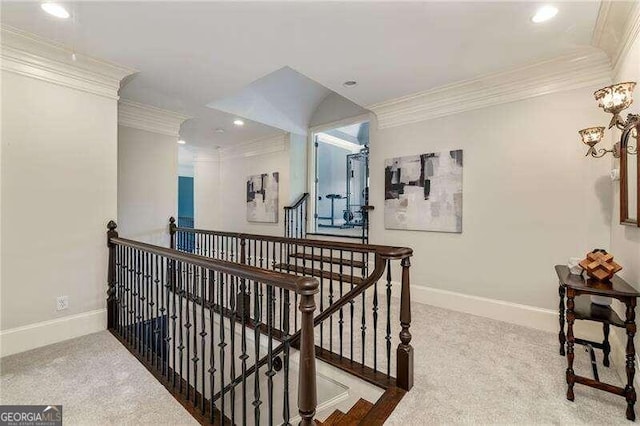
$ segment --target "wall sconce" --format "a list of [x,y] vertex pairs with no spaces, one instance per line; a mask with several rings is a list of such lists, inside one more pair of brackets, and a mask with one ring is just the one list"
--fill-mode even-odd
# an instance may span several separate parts
[[628,114],[627,119],[623,120],[620,115],[621,112],[629,107],[633,102],[632,94],[636,84],[635,82],[624,82],[602,88],[593,94],[599,106],[606,112],[614,114],[609,124],[608,128],[616,127],[622,131],[621,139],[610,149],[602,149],[596,150],[595,146],[603,139],[605,127],[590,127],[579,131],[583,143],[589,146],[586,156],[590,155],[595,158],[599,158],[608,153],[612,153],[616,158],[620,158],[620,148],[624,146],[626,154],[637,155],[637,142],[635,148],[628,145],[629,138],[632,136],[638,140],[638,132],[636,128],[640,126],[640,114]]

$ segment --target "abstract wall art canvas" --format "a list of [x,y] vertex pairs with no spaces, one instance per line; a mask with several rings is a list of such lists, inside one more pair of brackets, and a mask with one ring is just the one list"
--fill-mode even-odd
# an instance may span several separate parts
[[279,180],[279,172],[249,176],[246,185],[247,213],[247,220],[250,222],[255,222],[278,223],[278,218],[279,204],[278,200]]
[[463,150],[454,150],[447,152],[422,154],[385,160],[385,229],[391,229],[428,231],[462,233],[462,188]]

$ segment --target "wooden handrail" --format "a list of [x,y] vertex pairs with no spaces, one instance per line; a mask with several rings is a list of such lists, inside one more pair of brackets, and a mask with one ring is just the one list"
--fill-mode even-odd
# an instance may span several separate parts
[[323,248],[341,250],[347,250],[360,253],[374,253],[381,256],[384,259],[401,259],[413,256],[413,249],[406,247],[397,247],[354,243],[322,240],[289,238],[276,236],[261,235],[208,230],[188,228],[175,227],[173,232],[198,233],[208,235],[214,235],[228,237],[234,237],[242,239],[247,239],[294,244],[301,246]]
[[141,250],[170,259],[213,270],[242,278],[276,286],[277,287],[296,292],[300,294],[307,291],[311,287],[318,287],[318,281],[314,278],[301,276],[297,276],[238,263],[217,260],[212,258],[179,251],[123,238],[109,238],[109,243]]
[[294,209],[298,207],[308,198],[310,194],[309,193],[305,193],[300,196],[300,197],[296,202],[289,206],[285,206],[284,208],[285,210],[289,210]]

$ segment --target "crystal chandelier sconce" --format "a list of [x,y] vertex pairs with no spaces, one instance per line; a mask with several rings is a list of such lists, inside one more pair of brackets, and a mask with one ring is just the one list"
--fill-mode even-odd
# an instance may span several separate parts
[[[621,148],[625,149],[626,154],[637,155],[638,138],[638,134],[640,130],[640,114],[628,114],[627,119],[623,120],[620,113],[629,107],[633,102],[633,91],[636,85],[636,82],[623,82],[603,88],[595,92],[594,96],[599,105],[604,111],[612,114],[613,116],[609,124],[609,128],[615,127],[621,130],[622,134],[619,142],[614,145],[612,149],[596,149],[595,147],[604,137],[605,127],[590,127],[579,131],[583,143],[589,147],[586,156],[590,155],[595,158],[603,157],[606,153],[611,153],[617,158],[619,157]],[[636,139],[635,147],[629,145],[630,138]]]

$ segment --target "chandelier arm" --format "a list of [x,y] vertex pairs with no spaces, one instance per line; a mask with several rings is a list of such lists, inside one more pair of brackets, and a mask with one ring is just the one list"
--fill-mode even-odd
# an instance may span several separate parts
[[595,148],[591,153],[591,155],[595,158],[600,158],[610,152],[614,152],[612,151],[614,150],[602,149],[597,150],[597,155]]

